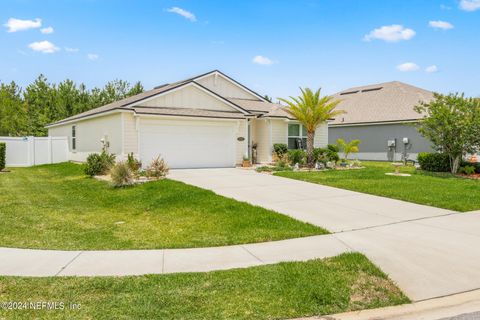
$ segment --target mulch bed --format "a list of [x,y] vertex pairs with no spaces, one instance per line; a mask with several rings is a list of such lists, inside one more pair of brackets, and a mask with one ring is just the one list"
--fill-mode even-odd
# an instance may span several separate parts
[[463,178],[471,179],[476,180],[480,180],[480,173],[476,173],[475,174],[467,175],[463,174],[459,174],[457,175]]

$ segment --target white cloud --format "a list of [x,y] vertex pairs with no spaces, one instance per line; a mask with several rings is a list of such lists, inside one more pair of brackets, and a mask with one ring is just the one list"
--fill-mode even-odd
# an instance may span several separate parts
[[438,67],[435,65],[430,65],[432,66],[428,66],[425,70],[425,72],[430,73],[434,73],[438,72]]
[[437,21],[429,21],[429,26],[433,28],[441,29],[446,30],[452,29],[455,27],[450,23],[445,21],[441,21],[439,20]]
[[387,42],[396,42],[404,40],[409,40],[414,37],[416,33],[413,29],[405,28],[401,25],[391,25],[389,26],[383,26],[379,28],[372,30],[369,34],[365,35],[364,40],[369,41],[376,39],[383,40]]
[[50,26],[45,28],[40,29],[40,32],[43,34],[50,34],[54,32],[54,31],[53,27]]
[[253,63],[261,65],[270,65],[274,64],[274,61],[273,61],[267,57],[262,56],[260,55],[256,55],[252,60]]
[[475,11],[480,9],[480,0],[461,0],[460,3],[460,9],[464,10],[465,11]]
[[398,65],[397,68],[398,70],[404,72],[410,72],[419,70],[420,68],[418,65],[412,62],[408,62]]
[[193,22],[197,21],[196,17],[193,13],[178,7],[171,7],[173,8],[167,9],[168,12],[177,14]]
[[24,20],[13,18],[11,18],[3,25],[8,28],[7,32],[13,32],[22,31],[30,29],[39,28],[41,27],[41,22],[42,20],[38,18],[34,20]]
[[440,7],[442,10],[451,10],[452,8],[451,7],[444,4],[441,4]]
[[86,55],[88,56],[87,57],[88,59],[93,61],[98,60],[99,56],[98,54],[90,53]]
[[48,41],[42,41],[38,42],[34,42],[29,44],[28,47],[34,51],[45,53],[53,53],[60,50],[58,47],[57,47],[52,43]]
[[66,47],[64,48],[66,52],[75,53],[79,51],[79,49],[77,48]]

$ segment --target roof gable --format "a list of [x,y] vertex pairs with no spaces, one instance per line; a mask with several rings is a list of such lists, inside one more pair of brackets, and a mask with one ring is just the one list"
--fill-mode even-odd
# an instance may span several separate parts
[[244,110],[240,110],[236,105],[220,97],[219,97],[192,81],[184,84],[175,89],[132,104],[131,107],[136,106],[152,107],[175,108],[181,108],[198,109],[222,111],[239,112],[244,113]]
[[266,101],[263,97],[229,77],[217,70],[208,73],[194,78],[195,82],[196,82],[226,98],[250,99],[262,101]]

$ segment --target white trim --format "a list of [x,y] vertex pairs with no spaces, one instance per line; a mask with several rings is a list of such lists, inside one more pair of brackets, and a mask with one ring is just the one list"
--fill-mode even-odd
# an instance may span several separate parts
[[240,121],[245,119],[239,119],[223,118],[203,117],[199,117],[179,116],[162,115],[150,114],[135,114],[135,116],[140,117],[153,117],[165,119],[180,120],[184,119],[189,120],[210,121],[233,121],[235,122]]
[[197,80],[199,80],[212,75],[213,73],[216,77],[219,76],[220,76],[227,81],[238,87],[244,91],[258,98],[264,102],[267,102],[266,99],[253,91],[244,86],[240,85],[234,81],[233,81],[223,74],[217,70],[210,72],[201,76],[192,79]]
[[121,113],[121,118],[120,116],[121,122],[121,140],[122,138],[121,145],[121,153],[122,155],[125,154],[125,127],[124,123],[125,123],[124,113]]
[[414,123],[421,122],[422,120],[423,119],[419,119],[417,120],[404,120],[394,121],[374,122],[365,123],[339,124],[333,124],[329,123],[328,126],[331,127],[341,127],[360,126],[367,126],[382,125],[395,124]]
[[270,120],[268,120],[269,128],[269,144],[268,151],[269,149],[268,158],[269,162],[272,162],[273,143],[272,134],[273,133],[272,126],[272,121]]
[[140,156],[140,145],[141,147],[140,140],[140,127],[141,129],[140,122],[140,116],[136,114],[134,114],[135,122],[135,128],[137,135],[137,153],[139,158]]

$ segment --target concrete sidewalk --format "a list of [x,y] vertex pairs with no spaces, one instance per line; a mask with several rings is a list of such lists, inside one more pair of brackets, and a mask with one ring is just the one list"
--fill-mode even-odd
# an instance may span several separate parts
[[348,247],[332,235],[322,235],[309,237],[262,243],[208,248],[149,250],[86,251],[67,251],[0,248],[0,275],[15,276],[109,276],[155,274],[161,274],[183,272],[200,272],[248,267],[276,263],[286,261],[304,261],[319,258],[331,257],[349,251]]
[[353,250],[363,253],[391,277],[408,296],[415,301],[448,295],[480,288],[480,212],[459,214],[448,210],[431,207],[295,180],[258,173],[252,170],[232,169],[200,169],[196,170],[173,170],[170,178],[211,190],[222,195],[271,209],[299,220],[317,225],[337,233],[333,235]]

